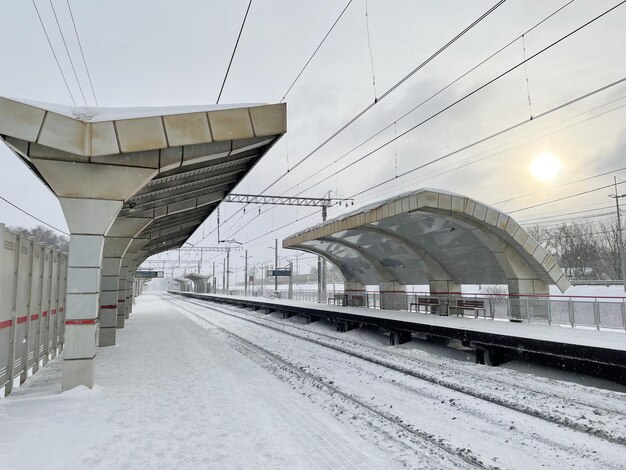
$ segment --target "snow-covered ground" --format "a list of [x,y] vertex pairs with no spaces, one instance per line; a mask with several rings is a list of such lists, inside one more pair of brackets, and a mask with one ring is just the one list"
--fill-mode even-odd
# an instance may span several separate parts
[[[227,306],[169,296],[143,295],[126,329],[119,331],[118,346],[97,351],[97,388],[59,393],[59,358],[27,381],[11,398],[0,400],[0,468],[261,468],[572,468],[626,468],[626,388],[592,379],[582,385],[575,374],[541,371],[518,364],[495,368],[473,364],[470,351],[460,345],[417,341],[390,348],[386,336],[373,328],[339,333],[327,322],[304,323],[301,317],[287,319]],[[33,442],[40,442],[39,452],[33,452]]]
[[97,386],[92,390],[81,388],[60,394],[60,366],[63,358],[57,358],[31,378],[10,397],[0,401],[0,469],[153,469],[212,468],[227,469],[362,468],[365,461],[373,468],[399,468],[392,458],[357,434],[351,427],[336,420],[289,385],[279,380],[228,345],[214,330],[201,328],[156,296],[141,296],[126,328],[118,331],[118,346],[99,349],[97,357]]

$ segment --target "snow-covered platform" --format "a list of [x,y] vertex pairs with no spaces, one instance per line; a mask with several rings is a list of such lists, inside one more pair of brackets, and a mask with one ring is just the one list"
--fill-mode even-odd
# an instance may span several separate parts
[[201,328],[171,304],[154,295],[143,295],[138,298],[136,309],[124,329],[118,331],[117,346],[97,350],[96,388],[79,387],[61,394],[60,370],[62,356],[52,361],[9,397],[0,401],[0,439],[4,450],[0,454],[0,469],[37,468],[141,469],[166,468],[270,468],[274,469],[323,468],[397,468],[396,463],[358,435],[354,429],[339,422],[295,390],[228,345],[226,338],[211,327]]
[[605,331],[494,320],[432,315],[405,311],[349,307],[264,298],[208,294],[178,293],[186,296],[243,306],[283,311],[289,314],[327,318],[334,321],[380,326],[391,331],[419,333],[458,339],[467,344],[489,352],[496,362],[504,361],[509,353],[524,354],[547,361],[556,358],[564,366],[621,383],[626,383],[626,334],[622,331]]

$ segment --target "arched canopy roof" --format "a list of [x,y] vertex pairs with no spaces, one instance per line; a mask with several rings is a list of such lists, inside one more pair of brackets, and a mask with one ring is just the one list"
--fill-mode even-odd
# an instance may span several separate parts
[[451,280],[458,284],[506,284],[516,281],[538,281],[545,284],[556,284],[562,292],[569,288],[569,281],[553,257],[514,220],[498,210],[464,196],[440,191],[423,189],[386,200],[308,229],[286,238],[282,247],[307,251],[324,256],[340,268],[347,280],[370,284],[391,281],[412,285],[423,284],[436,280]]

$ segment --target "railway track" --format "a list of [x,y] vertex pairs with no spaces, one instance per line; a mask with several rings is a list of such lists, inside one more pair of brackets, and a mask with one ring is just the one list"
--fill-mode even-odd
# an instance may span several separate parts
[[[385,431],[386,436],[393,438],[402,445],[412,447],[406,437],[420,440],[446,453],[453,462],[459,461],[472,468],[487,469],[495,467],[485,465],[467,449],[460,449],[450,445],[430,434],[403,423],[401,419],[391,414],[377,409],[361,399],[345,392],[326,379],[294,365],[273,352],[254,343],[233,332],[214,323],[193,311],[175,303],[171,299],[165,299],[183,309],[201,321],[210,325],[238,343],[251,353],[259,355],[279,366],[283,370],[287,369],[296,376],[304,377],[331,396],[338,396],[355,407],[364,411],[378,420],[384,422],[393,432]],[[230,314],[208,306],[189,301],[191,303],[229,315]]]
[[[380,350],[318,332],[312,332],[304,328],[267,318],[259,319],[231,308],[213,304],[209,307],[206,301],[197,301],[180,297],[182,301],[217,311],[221,313],[307,341],[328,348],[338,351],[442,387],[471,396],[489,403],[498,405],[523,414],[594,436],[619,445],[626,445],[626,435],[614,435],[614,433],[570,417],[561,415],[482,390],[478,390],[465,384],[461,384],[433,374],[427,371],[421,371],[414,367],[408,367],[394,362],[395,356],[388,354],[384,354],[387,358],[380,358]],[[579,403],[586,408],[579,414],[586,417],[585,413],[594,417],[597,413],[598,405],[590,405],[586,403]],[[555,397],[545,395],[537,399],[547,403]],[[535,391],[516,386],[529,394],[540,395]],[[607,407],[600,407],[606,413],[616,411]],[[363,349],[375,350],[376,355],[365,353]],[[624,421],[625,417],[622,415],[615,418]],[[503,386],[511,386],[503,382],[499,382]],[[440,368],[437,364],[429,364],[433,366]]]
[[[403,357],[402,351],[395,348],[391,351],[382,353],[389,348],[379,348],[317,332],[313,332],[305,328],[266,316],[259,316],[244,312],[240,309],[206,302],[176,297],[177,302],[173,302],[180,308],[183,303],[219,313],[227,318],[232,318],[289,336],[327,350],[332,350],[406,376],[412,377],[455,393],[464,395],[488,404],[490,415],[506,414],[492,407],[498,405],[513,412],[522,414],[531,419],[539,419],[556,430],[552,432],[558,434],[557,428],[566,428],[574,433],[581,433],[606,442],[619,445],[617,452],[621,453],[624,449],[622,436],[614,435],[609,431],[579,423],[566,416],[561,416],[524,403],[458,383],[465,379],[460,375],[455,378],[456,382],[443,375],[436,376],[427,370],[421,371],[416,368],[423,366],[420,359]],[[381,411],[378,406],[374,407],[358,397],[360,390],[348,395],[329,380],[313,374],[310,380],[317,380],[329,393],[344,396],[362,408],[370,408],[369,414]],[[438,446],[443,440],[430,433],[418,430],[402,422],[399,417],[382,412],[404,432],[412,429],[410,435],[417,436]],[[583,460],[589,456],[589,452],[596,454],[596,450],[581,450],[564,443],[560,437],[552,440],[549,433],[545,437],[555,449],[568,454],[576,455]],[[466,421],[476,422],[480,430],[502,425],[498,420],[481,415],[472,416],[472,410],[461,410],[468,415]],[[479,466],[484,465],[480,458],[468,451],[471,446],[462,447],[448,445],[447,453],[457,455],[461,450],[469,461],[463,460],[468,465]],[[300,373],[310,374],[306,367],[283,359],[269,349],[276,349],[271,345],[262,349]],[[394,388],[404,387],[404,393],[422,393],[421,386],[413,387],[405,384],[395,383]],[[204,322],[215,324],[192,310],[184,309],[189,313]],[[525,436],[535,439],[537,433],[524,430]],[[484,389],[495,387],[491,382],[487,381],[482,384]],[[440,361],[431,365],[441,372],[443,369]],[[410,367],[397,359],[411,360]],[[464,400],[457,395],[448,395],[456,398],[458,404]],[[242,338],[255,348],[259,345]],[[231,335],[242,336],[221,327]],[[265,336],[260,331],[256,332],[259,339]],[[555,397],[546,394],[546,401]],[[619,415],[623,423],[624,415]],[[528,428],[533,430],[534,423]],[[512,417],[516,422],[519,418]],[[464,370],[466,376],[470,373]],[[248,333],[244,328],[243,332]]]

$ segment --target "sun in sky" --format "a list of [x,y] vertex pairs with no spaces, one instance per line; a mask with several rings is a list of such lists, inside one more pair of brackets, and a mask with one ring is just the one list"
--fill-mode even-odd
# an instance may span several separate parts
[[561,163],[559,159],[555,154],[548,152],[544,152],[537,155],[532,161],[530,165],[530,173],[538,180],[544,182],[549,182],[553,180],[559,172],[561,168]]

